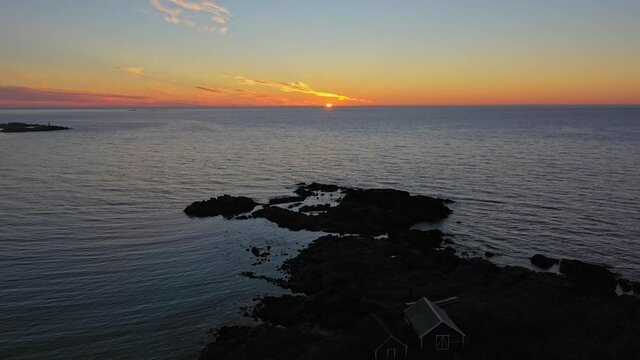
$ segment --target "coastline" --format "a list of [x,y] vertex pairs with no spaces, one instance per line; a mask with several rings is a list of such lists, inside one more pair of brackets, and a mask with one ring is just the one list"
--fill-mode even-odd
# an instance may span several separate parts
[[[406,218],[406,203],[398,200],[398,196],[407,201],[406,194],[392,190],[363,190],[316,184],[300,185],[295,194],[313,197],[322,189],[342,192],[348,194],[327,211],[341,215],[306,214],[268,204],[251,214],[293,230],[333,230],[351,235],[328,235],[320,237],[280,267],[284,277],[277,280],[249,272],[247,276],[268,281],[292,291],[293,295],[263,296],[248,314],[263,324],[254,327],[232,326],[219,327],[212,332],[213,340],[202,352],[201,359],[299,358],[367,359],[372,356],[365,351],[356,326],[370,313],[379,316],[396,331],[403,332],[402,310],[410,301],[424,297],[439,299],[455,297],[460,300],[445,309],[468,335],[468,342],[461,350],[447,356],[464,359],[493,358],[535,358],[602,359],[613,353],[620,359],[632,359],[640,350],[633,340],[640,332],[633,324],[640,322],[640,300],[633,296],[615,294],[616,277],[604,267],[564,258],[561,264],[563,274],[539,272],[516,266],[500,267],[483,258],[461,258],[446,243],[452,240],[439,231],[409,230],[417,221],[383,223],[375,214],[382,210],[391,220],[395,214]],[[446,211],[424,221],[435,222],[447,217]],[[436,199],[426,208],[446,204],[445,199]],[[363,231],[367,226],[380,227],[365,234],[354,235]],[[408,358],[418,357],[422,354],[412,349]],[[389,191],[381,197],[375,191]],[[354,199],[363,201],[354,207]],[[387,237],[375,236],[387,232]],[[359,205],[367,205],[366,212]],[[354,198],[354,192],[362,196]]]

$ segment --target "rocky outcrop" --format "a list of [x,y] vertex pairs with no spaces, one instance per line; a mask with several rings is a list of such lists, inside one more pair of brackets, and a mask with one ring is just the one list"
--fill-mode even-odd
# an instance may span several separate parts
[[[296,257],[285,262],[281,269],[287,275],[279,284],[298,294],[263,297],[251,313],[256,319],[264,321],[264,339],[254,339],[243,330],[231,344],[249,336],[246,346],[255,350],[270,346],[267,334],[272,329],[276,338],[283,332],[294,335],[291,348],[282,344],[282,351],[259,357],[265,359],[275,359],[290,350],[298,349],[295,337],[300,336],[300,342],[310,341],[306,336],[315,335],[304,352],[295,354],[292,359],[318,358],[313,349],[328,351],[332,360],[370,359],[369,353],[353,353],[358,347],[342,348],[356,337],[353,326],[370,313],[376,313],[402,330],[402,310],[406,303],[424,296],[435,299],[457,296],[461,300],[446,307],[448,313],[467,335],[468,343],[458,359],[498,358],[503,359],[535,358],[540,359],[596,359],[611,358],[610,354],[615,353],[617,359],[635,359],[640,350],[640,344],[635,340],[640,334],[640,300],[631,296],[603,296],[583,287],[577,287],[574,278],[550,273],[541,273],[515,266],[499,267],[482,258],[462,259],[449,252],[425,244],[438,245],[441,232],[422,234],[411,231],[392,235],[387,239],[378,239],[368,236],[324,236],[316,240]],[[204,352],[202,359],[238,359],[232,356],[213,357],[220,350],[215,342],[210,347],[211,353]],[[576,264],[569,262],[573,272]],[[222,346],[230,351],[232,347]]]
[[620,278],[619,280],[618,278],[618,284],[623,292],[630,292],[633,290],[633,286],[632,282],[626,279],[624,279]]
[[215,198],[211,198],[205,201],[198,201],[193,203],[185,208],[184,211],[187,215],[195,217],[208,217],[221,215],[229,219],[235,216],[249,212],[255,208],[259,204],[250,198],[241,196],[238,197],[226,195]]
[[444,234],[439,230],[422,231],[422,230],[411,229],[409,230],[402,231],[389,235],[392,241],[404,244],[408,247],[414,249],[422,249],[422,250],[441,247]]
[[306,212],[304,213],[313,212],[320,212],[329,210],[332,206],[329,204],[320,204],[316,205],[308,205],[302,206],[299,210],[299,212]]
[[276,197],[269,200],[269,205],[274,205],[292,203],[297,203],[305,200],[305,197],[301,196],[282,196],[280,197]]
[[15,123],[0,124],[0,132],[10,133],[29,132],[59,131],[60,130],[70,130],[70,128],[61,126],[44,125],[20,123],[14,122]]
[[308,185],[304,184],[300,184],[296,192],[308,191],[313,192],[327,192],[329,193],[347,189],[348,188],[341,187],[337,185],[331,184],[323,184],[314,182]]
[[305,214],[274,206],[266,206],[252,213],[252,217],[257,218],[264,218],[277,224],[278,226],[289,229],[294,231],[305,230],[317,231],[321,230],[319,222],[315,221],[312,217]]
[[559,260],[547,257],[547,256],[539,254],[534,254],[536,255],[532,256],[530,260],[532,264],[542,269],[548,269],[552,267],[554,265],[559,264]]
[[253,213],[253,217],[264,218],[275,223],[279,226],[293,230],[326,231],[324,232],[377,235],[404,230],[416,223],[421,222],[435,222],[447,217],[452,212],[445,204],[445,200],[419,195],[411,195],[407,192],[389,189],[371,189],[367,190],[355,189],[343,189],[346,194],[337,206],[328,208],[325,212],[314,217],[289,210],[276,207],[266,207]]
[[614,293],[617,283],[616,276],[603,266],[587,263],[577,260],[561,259],[559,271],[564,274],[582,287],[589,291],[607,293]]
[[[372,358],[370,353],[361,352],[356,340],[355,324],[372,312],[381,317],[400,335],[405,328],[402,313],[407,303],[424,296],[435,300],[455,296],[460,300],[445,307],[447,312],[466,334],[468,342],[456,359],[571,359],[576,360],[637,359],[640,352],[640,299],[630,295],[616,296],[613,291],[617,283],[614,275],[605,267],[572,260],[563,260],[560,267],[561,275],[513,266],[500,267],[483,258],[460,258],[453,251],[442,248],[444,234],[437,230],[426,231],[410,230],[413,221],[434,221],[450,213],[443,200],[431,198],[425,199],[393,190],[343,190],[346,196],[338,205],[317,216],[310,216],[270,205],[254,213],[291,229],[328,229],[360,233],[352,236],[325,235],[319,238],[280,267],[284,277],[277,279],[246,272],[247,277],[269,281],[296,294],[263,297],[249,314],[264,323],[255,327],[222,327],[214,335],[216,340],[207,346],[200,359],[222,360],[251,358],[272,359],[302,359],[363,360]],[[425,354],[418,354],[411,345],[408,358],[425,358]],[[536,257],[538,264],[556,263],[553,259]],[[384,232],[389,237],[373,237]],[[639,283],[629,282],[632,289]]]

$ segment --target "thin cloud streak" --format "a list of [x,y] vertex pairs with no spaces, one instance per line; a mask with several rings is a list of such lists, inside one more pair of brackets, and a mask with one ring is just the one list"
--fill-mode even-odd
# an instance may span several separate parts
[[45,88],[41,88],[7,85],[9,86],[0,86],[0,106],[68,106],[121,105],[134,104],[148,105],[157,104],[157,99],[144,96],[116,94],[112,93]]
[[121,72],[132,76],[138,78],[149,77],[149,75],[145,73],[143,68],[141,67],[129,67],[115,66],[115,69]]
[[[163,15],[163,19],[167,22],[173,24],[182,24],[188,27],[197,29],[199,31],[206,31],[217,32],[221,34],[227,34],[229,29],[226,25],[232,16],[228,8],[213,1],[207,0],[149,0],[150,4]],[[204,23],[199,24],[202,20]]]
[[204,92],[218,96],[227,96],[240,97],[254,100],[269,104],[284,105],[292,105],[291,100],[284,98],[278,98],[274,97],[264,94],[248,90],[236,88],[220,88],[218,87],[214,88],[206,86],[195,86],[195,88]]
[[280,82],[268,80],[258,80],[249,78],[238,74],[235,79],[238,83],[251,86],[258,85],[270,87],[286,93],[293,93],[291,92],[308,94],[320,97],[336,99],[342,101],[366,102],[367,101],[339,94],[314,90],[310,85],[302,82]]
[[24,71],[0,70],[0,77],[7,78],[32,78],[36,75],[32,72]]

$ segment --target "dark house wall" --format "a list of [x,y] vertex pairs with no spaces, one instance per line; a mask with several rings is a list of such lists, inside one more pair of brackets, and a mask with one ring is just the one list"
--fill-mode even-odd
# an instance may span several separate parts
[[433,330],[427,335],[423,337],[423,345],[422,349],[425,351],[447,351],[445,350],[436,350],[436,340],[438,335],[449,335],[449,351],[454,350],[459,350],[462,346],[463,336],[456,331],[445,324],[441,324]]
[[[406,349],[404,345],[394,338],[390,338],[377,350],[376,354],[378,360],[402,359],[406,358]],[[387,356],[388,349],[395,349],[395,358],[392,353]]]

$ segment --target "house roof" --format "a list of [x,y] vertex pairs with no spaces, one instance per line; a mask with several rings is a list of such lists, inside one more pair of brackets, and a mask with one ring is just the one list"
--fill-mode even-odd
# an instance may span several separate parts
[[374,314],[370,314],[362,320],[358,327],[360,335],[363,341],[371,351],[376,351],[379,347],[392,338],[396,340],[406,347],[404,343],[395,337],[380,318]]
[[426,298],[423,297],[404,311],[405,315],[413,327],[418,336],[422,338],[439,325],[444,323],[445,324],[459,333],[463,336],[465,335],[452,320],[444,310]]

